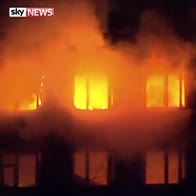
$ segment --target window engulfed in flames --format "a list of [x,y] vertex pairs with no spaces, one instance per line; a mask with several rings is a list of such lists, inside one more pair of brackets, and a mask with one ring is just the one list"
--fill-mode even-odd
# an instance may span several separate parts
[[147,107],[163,107],[164,105],[164,76],[156,76],[148,78],[146,88],[146,96],[147,96],[146,100],[147,104],[146,102]]
[[86,78],[81,76],[77,76],[75,79],[75,86],[74,103],[76,108],[81,109],[87,109],[87,83]]
[[40,106],[42,104],[41,99],[41,97],[36,94],[33,94],[30,101],[22,103],[19,105],[19,110],[36,110],[38,106]]
[[87,109],[91,110],[98,109],[108,109],[108,98],[109,94],[108,89],[108,82],[107,77],[102,75],[96,76],[95,75],[90,77],[84,76],[77,76],[75,77],[74,92],[74,104],[77,109],[83,109],[83,110]]
[[184,79],[179,76],[181,75],[175,74],[170,74],[166,76],[164,75],[158,75],[152,76],[147,79],[146,88],[146,106],[149,107],[180,107],[180,106],[184,107],[185,105],[185,94]]
[[35,110],[39,107],[37,106],[41,106],[42,105],[42,101],[41,96],[43,89],[45,76],[43,74],[42,76],[40,85],[40,89],[38,94],[35,93],[33,94],[32,95],[28,100],[22,101],[16,104],[19,104],[17,105],[19,106],[14,109],[20,110],[24,110],[28,111]]

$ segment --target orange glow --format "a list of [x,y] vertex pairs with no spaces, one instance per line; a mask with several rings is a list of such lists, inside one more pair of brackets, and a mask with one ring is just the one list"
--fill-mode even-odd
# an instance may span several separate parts
[[75,76],[75,85],[74,94],[75,92],[74,97],[74,103],[76,108],[81,109],[86,109],[87,107],[87,89],[86,78],[81,76],[77,76],[76,78]]
[[91,78],[89,81],[89,104],[88,108],[91,109],[107,109],[108,107],[108,86],[107,79],[103,77],[101,78]]
[[178,183],[179,182],[178,178],[179,170],[178,171],[179,167],[178,169],[179,165],[179,156],[178,152],[174,151],[170,153],[169,152],[168,159],[168,183],[170,184],[174,183]]
[[[103,152],[90,152],[89,155],[89,160],[86,159],[87,154],[83,152],[78,152],[74,154],[74,173],[76,176],[77,177],[83,178],[83,180],[87,182],[87,171],[88,169],[89,177],[89,182],[90,184],[99,185],[107,185],[108,183],[107,175],[108,171],[108,169],[107,154]],[[86,168],[87,165],[90,167]],[[88,164],[87,163],[86,161],[89,161]]]
[[89,175],[90,181],[96,183],[94,184],[102,185],[106,185],[108,184],[107,175],[108,169],[107,158],[107,154],[103,152],[94,152],[89,154],[90,156],[89,171]]
[[[179,171],[180,163],[179,156],[179,152],[175,150],[171,151],[170,151],[168,155],[168,163],[167,160],[164,160],[164,153],[163,151],[149,152],[146,155],[146,183],[149,184],[163,184],[167,182],[165,180],[169,181],[168,182],[168,184],[174,184],[179,183]],[[180,169],[182,173],[182,179],[184,176],[183,171],[184,173],[184,163],[182,162],[182,165]],[[165,166],[165,163],[168,164],[168,170]],[[167,176],[165,176],[165,172],[167,172]],[[184,156],[183,155],[183,160],[182,161],[184,160]],[[167,179],[164,178],[168,177],[167,178]]]
[[171,107],[179,107],[180,105],[180,80],[179,75],[169,75],[168,78],[168,106]]
[[40,95],[38,98],[38,106],[41,106],[42,105],[42,101]]
[[21,187],[28,187],[35,186],[36,182],[36,159],[35,155],[21,155],[20,157],[19,155],[19,159],[18,176],[18,186]]
[[164,105],[164,76],[162,75],[159,76],[149,77],[147,81],[146,90],[146,106],[149,107],[163,107]]
[[182,83],[182,106],[185,107],[185,83],[183,78]]
[[83,152],[76,152],[78,153],[74,153],[74,175],[78,176],[84,179],[86,179],[86,154]]
[[[169,86],[166,86],[165,76],[163,75],[157,75],[148,78],[146,88],[146,106],[149,107],[180,107],[180,98],[181,100],[183,108],[185,105],[185,94],[184,79],[183,79],[181,84],[180,82],[180,75],[176,74],[171,74],[167,76],[167,85]],[[164,102],[164,101],[166,94],[164,93],[167,93],[167,98],[166,96],[167,102],[167,106]],[[181,87],[181,91],[180,89]]]
[[31,98],[31,100],[24,102],[19,105],[19,110],[36,110],[37,108],[37,104],[40,105],[41,105],[41,98],[40,97],[38,98],[39,97],[35,94],[33,94]]
[[163,184],[164,182],[164,152],[160,151],[156,151],[158,152],[150,152],[146,154],[146,184]]
[[91,77],[77,76],[75,79],[74,100],[74,104],[76,108],[81,109],[87,109],[91,110],[98,109],[107,109],[108,107],[108,83],[107,78],[102,76],[100,77],[95,77],[97,76]]

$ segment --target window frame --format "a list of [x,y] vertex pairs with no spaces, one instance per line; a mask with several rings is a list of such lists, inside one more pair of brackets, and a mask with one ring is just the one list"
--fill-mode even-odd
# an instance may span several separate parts
[[[4,181],[4,169],[7,168],[12,168],[14,170],[13,173],[13,182],[14,182],[13,186],[9,186],[12,187],[18,187],[22,188],[23,187],[19,186],[19,173],[20,169],[19,160],[20,156],[35,156],[35,187],[38,183],[39,170],[40,164],[40,153],[14,153],[8,152],[10,153],[2,153],[0,156],[0,184],[2,184],[4,186],[8,186],[10,185],[6,185]],[[4,163],[3,156],[8,154],[14,157],[14,161],[11,163]],[[24,187],[26,187],[25,185]]]
[[[181,149],[174,149],[173,151],[171,150],[159,150],[155,151],[156,152],[158,151],[163,153],[164,154],[163,157],[164,165],[163,169],[164,173],[163,180],[165,182],[161,183],[147,183],[146,169],[146,156],[147,152],[145,155],[145,177],[144,182],[145,180],[145,185],[166,185],[179,184],[185,178],[186,174],[186,170],[185,161],[186,163],[185,151]],[[170,161],[169,156],[171,152],[176,152],[177,154],[178,160],[178,165],[177,172],[178,170],[177,176],[178,174],[177,181],[179,181],[175,183],[171,183],[169,182],[170,174],[170,168],[169,170]],[[154,151],[152,151],[150,152],[154,152]]]
[[[91,168],[90,165],[90,157],[91,153],[104,153],[106,154],[107,164],[107,172],[106,170],[107,174],[106,173],[107,177],[107,183],[105,184],[97,184],[94,186],[107,186],[112,183],[112,182],[114,178],[114,161],[112,157],[109,153],[102,151],[78,151],[74,153],[73,154],[73,162],[75,167],[75,165],[74,154],[77,153],[84,153],[85,167],[84,166],[85,172],[84,170],[85,176],[84,178],[87,185],[92,185],[94,184],[91,184],[90,169]],[[75,175],[76,175],[74,169],[76,168],[73,168],[73,179]]]
[[[107,80],[107,108],[105,109],[100,109],[102,108],[96,109],[97,108],[93,109],[95,108],[90,109],[89,106],[90,108],[90,76],[89,76],[85,74],[76,74],[74,77],[73,94],[74,95],[73,98],[73,105],[76,110],[94,111],[108,110],[109,109],[114,105],[113,102],[114,102],[113,97],[113,92],[111,87],[111,83],[107,75],[103,74],[100,74],[100,78],[105,75]],[[77,108],[75,105],[75,80],[77,76],[81,76],[85,78],[85,89],[86,101],[85,106],[86,104],[86,108],[84,109]]]

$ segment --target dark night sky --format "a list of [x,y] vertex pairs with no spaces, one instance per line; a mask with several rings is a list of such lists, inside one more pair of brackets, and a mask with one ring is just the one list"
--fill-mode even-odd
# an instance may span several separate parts
[[[109,20],[110,27],[110,31],[115,32],[125,26],[133,30],[133,35],[135,31],[136,33],[139,24],[141,15],[144,10],[148,9],[152,9],[159,12],[163,16],[171,23],[171,25],[177,34],[181,37],[185,39],[192,40],[196,38],[196,0],[117,0],[116,6],[110,14],[110,22]],[[192,14],[193,16],[189,16]]]
[[[187,40],[192,40],[196,39],[196,0],[113,0],[114,4],[111,4],[111,11],[109,15],[109,32],[112,34],[116,34],[120,29],[125,28],[130,29],[130,33],[134,36],[137,32],[138,27],[141,15],[144,10],[149,9],[153,9],[157,11],[162,15],[166,17],[166,18],[171,24],[171,25],[178,35]],[[10,5],[14,6],[15,2],[21,2],[21,5],[25,5],[25,2],[31,2],[29,1],[35,2],[39,0],[1,0],[0,3],[1,14],[0,15],[1,19],[0,20],[3,21],[7,20],[7,12]],[[45,1],[41,0],[39,1]]]

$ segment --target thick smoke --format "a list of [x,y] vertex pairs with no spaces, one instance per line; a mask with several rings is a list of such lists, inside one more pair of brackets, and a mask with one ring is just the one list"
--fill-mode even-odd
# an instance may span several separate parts
[[[86,142],[84,135],[90,135],[93,139],[99,141],[113,150],[128,152],[137,151],[146,148],[157,142],[161,138],[168,138],[173,136],[187,125],[189,117],[189,112],[179,113],[179,111],[156,112],[146,113],[140,109],[144,106],[140,105],[145,96],[144,81],[146,74],[173,71],[178,72],[183,69],[186,69],[191,53],[191,46],[178,38],[170,27],[162,17],[154,11],[148,10],[142,14],[140,28],[137,38],[137,43],[127,43],[121,42],[114,46],[108,44],[108,41],[104,40],[98,19],[95,14],[94,6],[86,1],[66,1],[66,3],[47,3],[44,0],[40,6],[50,5],[55,8],[55,16],[51,18],[42,18],[38,19],[30,18],[17,20],[9,29],[7,38],[5,42],[5,60],[3,68],[1,68],[0,78],[4,94],[1,98],[2,107],[11,102],[18,99],[27,99],[30,93],[39,90],[41,77],[43,74],[46,77],[44,85],[44,102],[41,109],[27,116],[27,128],[22,131],[22,136],[26,138],[43,135],[52,132],[58,133],[64,135],[66,139],[70,139],[77,142],[82,141]],[[112,77],[116,109],[107,112],[103,115],[97,116],[97,114],[85,117],[86,113],[81,116],[72,111],[73,100],[72,93],[73,89],[73,78],[75,74],[84,72],[89,73],[98,71],[105,72]],[[78,133],[78,138],[69,133],[73,131]],[[130,107],[126,106],[129,102]],[[70,130],[68,133],[67,125]],[[35,6],[39,6],[37,2]]]

